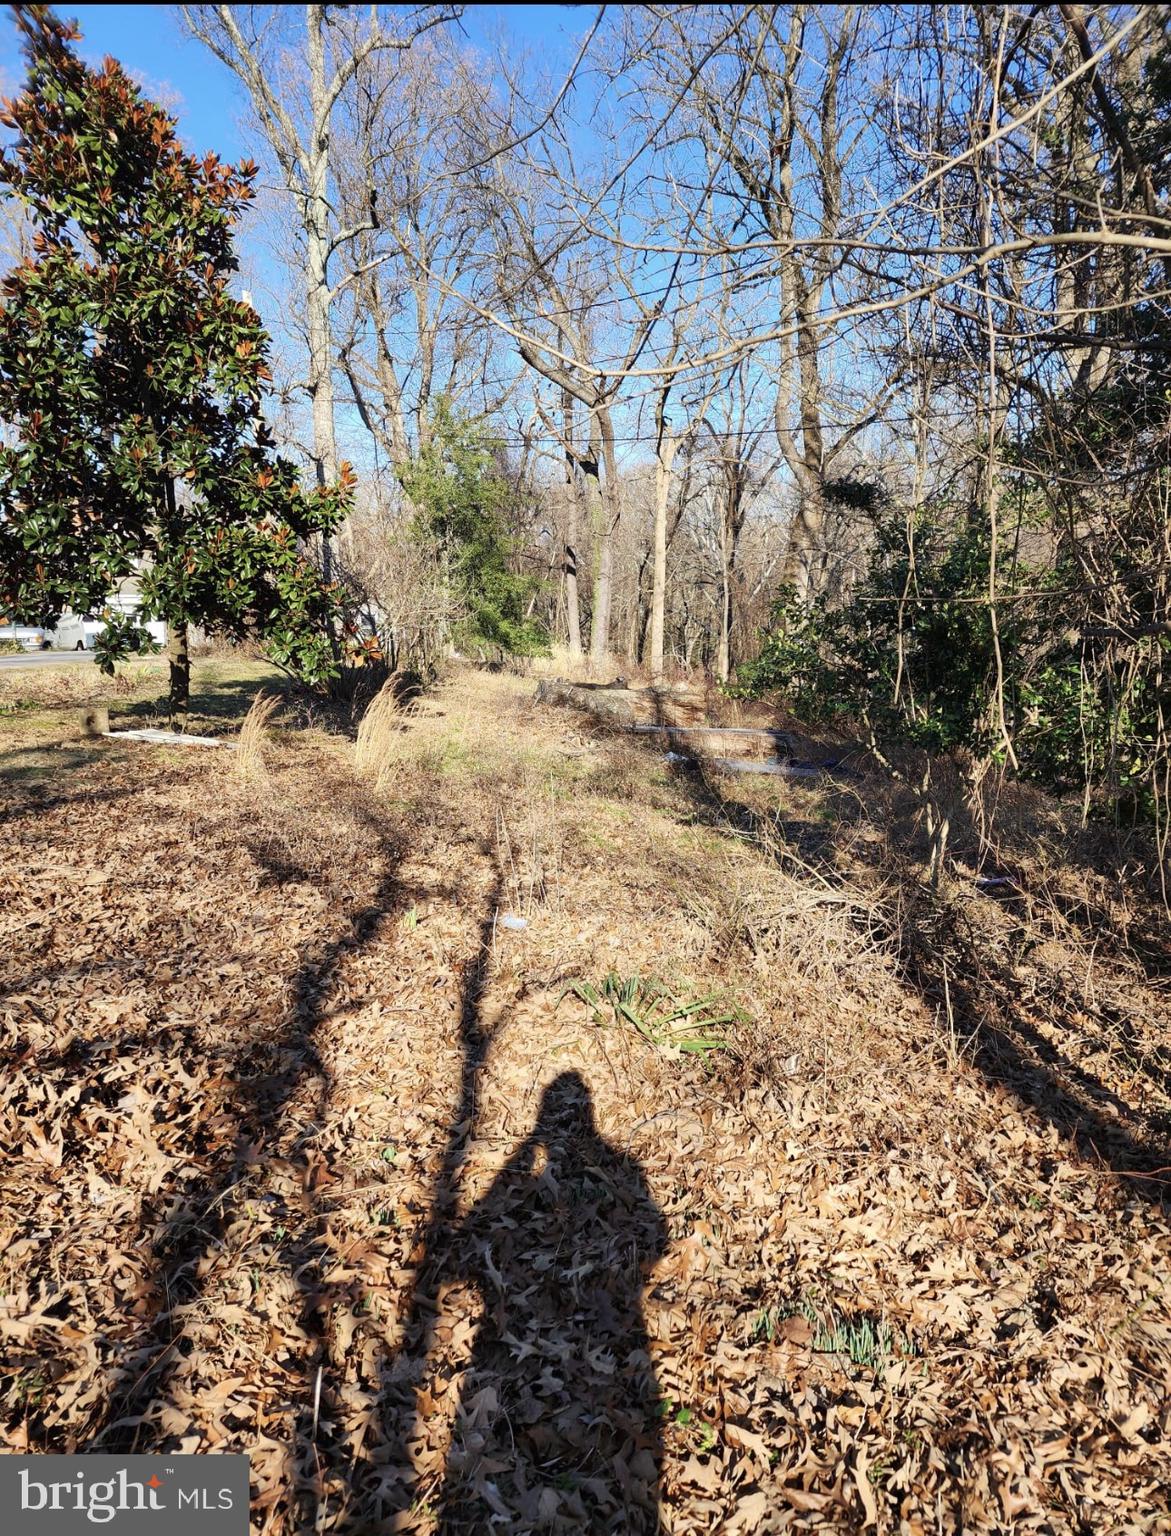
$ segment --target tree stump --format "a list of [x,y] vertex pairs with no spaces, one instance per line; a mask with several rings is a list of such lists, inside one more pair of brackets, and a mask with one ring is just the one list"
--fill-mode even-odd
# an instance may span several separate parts
[[104,736],[109,734],[109,707],[98,705],[89,707],[81,712],[80,721],[84,735],[88,737]]

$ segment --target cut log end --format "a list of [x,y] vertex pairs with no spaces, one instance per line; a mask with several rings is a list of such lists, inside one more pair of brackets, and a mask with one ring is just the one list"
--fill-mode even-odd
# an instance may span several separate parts
[[109,719],[109,712],[107,706],[90,706],[80,712],[79,721],[82,733],[85,737],[95,737],[108,735],[110,730]]

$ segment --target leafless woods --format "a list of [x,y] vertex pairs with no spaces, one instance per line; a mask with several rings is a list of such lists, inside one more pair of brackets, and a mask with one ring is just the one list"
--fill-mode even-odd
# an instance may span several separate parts
[[[286,430],[328,479],[341,452],[361,468],[364,504],[333,558],[391,632],[439,634],[449,616],[436,583],[411,565],[409,468],[434,433],[438,408],[484,424],[508,498],[512,561],[536,578],[529,608],[572,657],[625,657],[657,676],[673,666],[704,666],[724,681],[755,657],[778,594],[831,611],[867,593],[879,558],[900,616],[876,687],[908,705],[911,618],[946,598],[979,609],[993,674],[989,726],[1010,766],[1032,694],[1061,658],[1107,681],[1117,752],[1133,716],[1149,749],[1162,734],[1171,542],[1167,514],[1169,49],[1165,6],[606,6],[508,36],[460,7],[186,6],[187,25],[241,81],[269,182],[262,267],[285,301]],[[937,584],[962,545],[970,566],[963,590]]]

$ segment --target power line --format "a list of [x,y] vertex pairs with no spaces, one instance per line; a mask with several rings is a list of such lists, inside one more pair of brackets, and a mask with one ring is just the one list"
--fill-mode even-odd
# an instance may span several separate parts
[[[678,289],[688,288],[712,280],[712,272],[705,270],[690,276],[678,278],[661,287],[612,294],[563,307],[554,307],[531,314],[521,314],[514,317],[517,324],[555,323],[557,319],[571,319],[600,308],[614,307],[662,297]],[[756,266],[745,269],[736,268],[732,291],[739,292],[768,275],[775,265],[775,256],[761,260]],[[468,328],[473,322],[465,319],[461,322],[442,322],[434,328],[435,334],[448,333]],[[434,280],[436,273],[408,253],[402,253],[405,264],[417,266],[429,280]],[[625,362],[624,354],[591,359],[591,365],[596,368]],[[454,282],[447,284],[440,274],[441,281],[450,289],[450,296],[469,305],[475,302],[457,288]],[[338,285],[339,291],[350,279],[341,278]],[[389,265],[389,259],[377,261],[379,266]]]

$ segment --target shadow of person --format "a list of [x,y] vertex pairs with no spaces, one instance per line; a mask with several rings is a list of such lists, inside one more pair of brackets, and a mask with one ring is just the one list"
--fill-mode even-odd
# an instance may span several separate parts
[[588,1087],[576,1072],[566,1072],[545,1089],[535,1127],[454,1235],[460,1270],[481,1292],[483,1315],[465,1379],[439,1506],[438,1530],[446,1533],[564,1531],[652,1533],[659,1530],[657,1488],[661,1435],[660,1409],[642,1310],[642,1290],[648,1268],[666,1249],[665,1225],[636,1161],[620,1155],[596,1130]]

